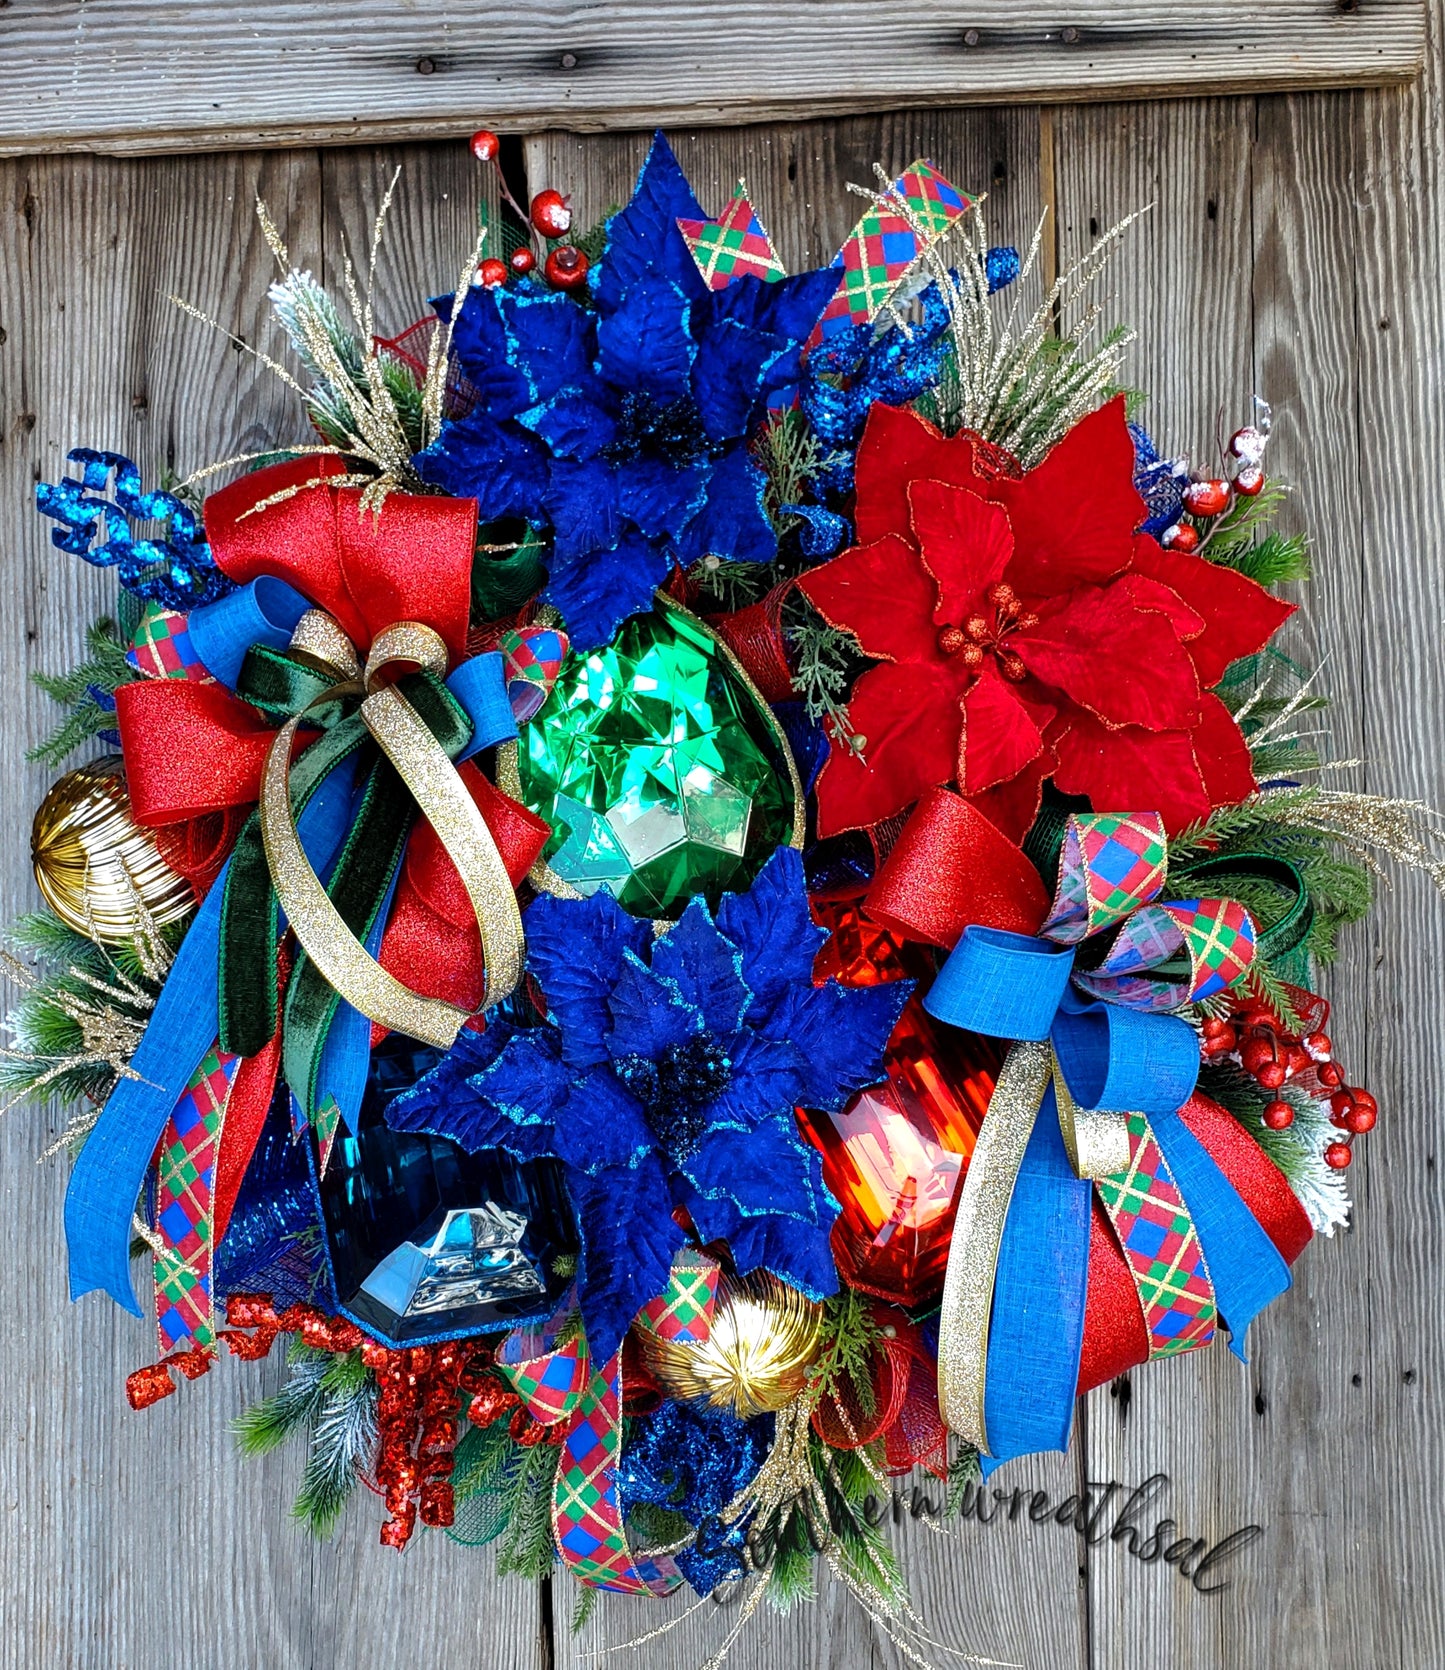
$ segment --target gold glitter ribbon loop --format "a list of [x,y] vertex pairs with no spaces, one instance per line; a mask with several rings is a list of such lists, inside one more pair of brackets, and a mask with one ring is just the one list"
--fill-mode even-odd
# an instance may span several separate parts
[[382,967],[353,934],[310,864],[296,832],[290,804],[290,763],[296,732],[313,707],[369,691],[360,707],[363,721],[429,821],[457,869],[477,917],[481,937],[485,986],[482,1008],[491,1007],[509,995],[521,978],[525,942],[517,899],[495,841],[457,769],[418,714],[394,686],[378,687],[379,674],[390,664],[404,662],[441,675],[447,667],[446,648],[434,630],[415,622],[400,622],[377,635],[363,671],[352,645],[335,621],[322,611],[309,611],[298,627],[291,648],[352,680],[327,690],[282,726],[272,743],[263,773],[260,809],[263,844],[278,900],[302,947],[334,990],[368,1019],[438,1048],[448,1049],[471,1013],[453,1004],[416,993]]
[[1053,1053],[1048,1043],[1022,1042],[1012,1045],[999,1076],[965,1177],[950,1247],[941,1311],[938,1383],[940,1409],[947,1426],[983,1453],[989,1453],[985,1406],[989,1327],[997,1263],[1015,1181],[1053,1070]]
[[1091,1181],[1111,1176],[1130,1167],[1131,1157],[1127,1113],[1079,1107],[1074,1101],[1056,1057],[1053,1063],[1053,1077],[1061,1133],[1069,1160],[1076,1176]]

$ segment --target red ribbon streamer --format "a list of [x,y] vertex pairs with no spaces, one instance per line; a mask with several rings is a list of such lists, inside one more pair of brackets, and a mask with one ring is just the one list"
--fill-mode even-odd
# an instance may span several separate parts
[[967,926],[980,925],[1033,935],[1048,914],[1049,900],[1040,877],[1021,849],[970,803],[951,790],[936,787],[921,798],[865,898],[869,917],[906,937],[952,949]]

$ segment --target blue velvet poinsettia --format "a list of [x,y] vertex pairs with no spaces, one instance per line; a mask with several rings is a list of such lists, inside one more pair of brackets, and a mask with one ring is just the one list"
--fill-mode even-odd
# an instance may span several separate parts
[[458,361],[478,394],[471,413],[445,425],[435,445],[416,459],[421,475],[450,492],[479,498],[485,518],[521,513],[554,532],[546,598],[561,611],[575,648],[586,650],[611,640],[625,617],[645,607],[674,564],[686,567],[706,555],[764,563],[776,556],[776,537],[762,500],[763,478],[749,457],[749,441],[764,417],[769,395],[797,381],[804,344],[838,283],[837,268],[820,269],[771,283],[748,275],[715,292],[704,282],[676,221],[705,218],[663,136],[655,138],[630,203],[609,221],[604,252],[591,277],[590,306],[533,284],[470,291],[458,316],[453,342]]
[[786,847],[773,855],[746,895],[726,894],[715,919],[697,898],[665,936],[624,912],[606,892],[578,902],[541,897],[526,912],[528,967],[547,999],[549,1023],[524,1029],[498,1020],[482,1034],[464,1031],[447,1057],[387,1111],[391,1126],[449,1137],[472,1151],[501,1147],[523,1158],[553,1156],[566,1166],[580,1233],[579,1298],[586,1335],[599,1361],[612,1354],[639,1308],[664,1290],[673,1256],[687,1239],[673,1212],[683,1208],[704,1244],[724,1239],[741,1274],[764,1267],[816,1298],[837,1290],[828,1234],[839,1209],[823,1184],[819,1155],[798,1134],[793,1108],[840,1109],[855,1091],[880,1079],[884,1047],[910,990],[906,982],[864,990],[811,982],[812,964],[823,935],[811,922],[799,855]]

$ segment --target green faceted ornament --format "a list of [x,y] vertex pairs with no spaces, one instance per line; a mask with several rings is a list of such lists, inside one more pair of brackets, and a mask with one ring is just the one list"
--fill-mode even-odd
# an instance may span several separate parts
[[651,612],[628,619],[612,645],[567,658],[547,703],[524,728],[517,755],[519,799],[554,827],[543,857],[554,880],[587,897],[604,888],[633,914],[652,917],[676,916],[695,893],[716,905],[723,891],[744,891],[775,848],[801,837],[801,795],[795,766],[776,720],[728,650],[699,620],[661,597]]

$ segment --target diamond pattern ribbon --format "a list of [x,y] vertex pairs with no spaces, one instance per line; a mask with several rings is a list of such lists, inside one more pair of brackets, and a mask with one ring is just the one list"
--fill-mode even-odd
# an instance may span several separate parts
[[227,1100],[240,1058],[212,1048],[202,1060],[172,1112],[161,1141],[157,1180],[155,1228],[162,1244],[154,1259],[157,1325],[162,1354],[176,1350],[188,1337],[197,1349],[211,1348],[215,1339],[211,1285],[214,1168]]
[[705,282],[713,290],[720,290],[737,277],[755,276],[771,283],[787,275],[785,268],[746,194],[745,182],[739,181],[736,191],[716,220],[678,219],[677,224]]
[[1144,1115],[1129,1115],[1130,1166],[1116,1177],[1097,1179],[1095,1185],[1109,1215],[1134,1281],[1149,1337],[1150,1358],[1174,1355],[1213,1340],[1217,1316],[1214,1289],[1193,1219]]
[[[623,1384],[620,1351],[597,1369],[579,1332],[562,1342],[562,1325],[572,1308],[570,1299],[541,1331],[511,1333],[498,1351],[497,1364],[535,1421],[549,1426],[565,1422],[553,1499],[553,1525],[560,1553],[575,1577],[589,1585],[636,1593],[667,1594],[683,1580],[671,1558],[640,1560],[629,1549],[616,1488],[616,1472],[621,1453]],[[688,1249],[676,1258],[667,1290],[640,1313],[638,1322],[665,1339],[700,1341],[708,1337],[719,1271],[716,1261]]]
[[959,191],[928,162],[920,159],[911,164],[894,182],[884,200],[869,207],[850,232],[833,264],[840,269],[839,287],[821,317],[811,342],[874,320],[932,246],[971,205],[972,200]]
[[191,640],[188,614],[153,603],[148,605],[135,630],[125,658],[143,677],[181,679],[197,682],[211,682],[211,675],[201,660]]

